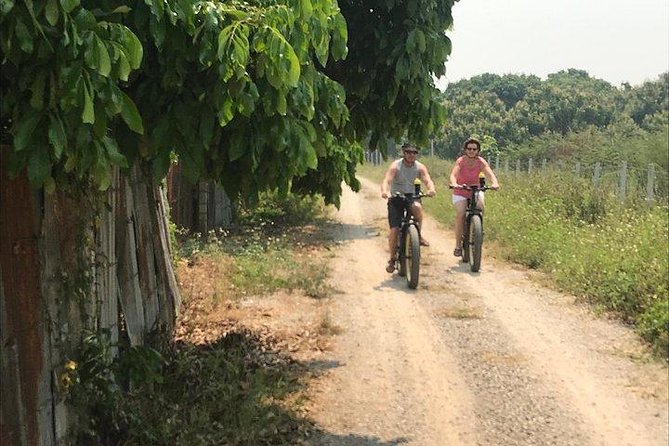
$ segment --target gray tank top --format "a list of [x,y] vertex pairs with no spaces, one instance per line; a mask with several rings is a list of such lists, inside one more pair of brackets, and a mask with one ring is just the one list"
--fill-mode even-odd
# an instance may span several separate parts
[[400,158],[399,163],[398,170],[391,184],[390,194],[393,195],[398,192],[402,194],[414,193],[414,181],[418,176],[420,163],[416,160],[413,165],[414,166],[408,167]]

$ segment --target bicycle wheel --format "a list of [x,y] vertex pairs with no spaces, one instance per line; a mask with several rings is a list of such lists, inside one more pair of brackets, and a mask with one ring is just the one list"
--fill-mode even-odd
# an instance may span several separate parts
[[464,222],[463,235],[461,243],[462,249],[462,263],[468,263],[470,259],[470,218],[466,217]]
[[398,269],[398,275],[404,277],[407,273],[407,257],[403,248],[405,243],[406,235],[406,229],[402,228],[399,235],[398,240],[398,244],[397,257],[399,266]]
[[482,220],[480,215],[473,215],[471,219],[470,228],[470,232],[471,236],[470,239],[472,255],[471,270],[473,272],[478,272],[480,268],[482,253],[483,235]]
[[408,264],[407,273],[407,281],[409,288],[414,289],[417,287],[419,278],[420,264],[420,236],[416,227],[413,225],[409,227],[407,236],[405,237],[404,254]]

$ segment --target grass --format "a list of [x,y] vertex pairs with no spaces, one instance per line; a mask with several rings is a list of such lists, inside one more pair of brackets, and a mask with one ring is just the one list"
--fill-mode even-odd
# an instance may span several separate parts
[[[497,172],[503,189],[499,192],[490,192],[486,201],[486,240],[494,242],[495,254],[510,261],[548,273],[552,286],[577,296],[633,325],[640,335],[651,344],[660,356],[669,357],[669,239],[669,221],[666,201],[651,207],[641,200],[621,202],[605,186],[595,189],[589,181],[569,173],[546,171],[533,174],[507,175]],[[454,216],[447,187],[451,161],[428,158],[424,160],[437,186],[438,198],[425,201],[426,210],[438,220],[450,226]],[[360,170],[360,174],[375,181],[381,181],[386,166],[365,165]]]
[[[188,445],[293,445],[314,427],[300,411],[304,386],[312,373],[307,366],[297,362],[279,347],[280,343],[270,335],[237,326],[223,330],[208,325],[205,317],[200,324],[193,320],[224,302],[266,295],[282,290],[301,293],[314,298],[324,298],[332,292],[327,284],[328,270],[326,262],[317,253],[320,246],[328,243],[318,229],[324,221],[325,208],[319,200],[267,194],[255,207],[240,210],[240,225],[234,229],[213,231],[204,235],[192,235],[172,229],[173,239],[177,241],[174,257],[178,261],[193,266],[199,263],[206,277],[195,276],[203,288],[182,290],[189,330],[210,330],[205,338],[194,332],[175,341],[165,334],[155,338],[154,349],[146,347],[131,348],[127,345],[113,346],[104,336],[90,339],[78,356],[79,363],[62,375],[62,381],[68,383],[67,399],[82,415],[76,435],[76,444],[169,446]],[[319,321],[318,332],[324,336],[336,334],[340,331],[326,312]],[[110,352],[113,347],[119,347],[119,356],[113,360]]]

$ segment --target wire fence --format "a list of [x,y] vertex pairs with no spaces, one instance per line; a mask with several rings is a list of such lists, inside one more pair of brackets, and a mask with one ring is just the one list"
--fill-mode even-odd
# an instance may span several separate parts
[[[639,165],[624,161],[609,161],[590,163],[586,163],[579,161],[568,162],[564,160],[553,161],[546,159],[515,159],[507,157],[500,156],[487,159],[491,166],[498,174],[509,175],[538,174],[543,171],[552,171],[567,172],[581,178],[589,178],[593,185],[605,187],[616,191],[616,195],[622,200],[643,198],[649,203],[666,202],[668,197],[669,179],[666,171],[656,164]],[[386,162],[378,151],[366,152],[366,162],[376,166]]]
[[643,197],[648,203],[654,203],[660,200],[666,202],[668,185],[667,172],[659,166],[653,163],[644,165],[632,164],[625,160],[619,161],[584,163],[580,161],[567,162],[563,160],[555,161],[550,161],[546,159],[537,160],[532,158],[526,159],[512,159],[499,156],[490,160],[491,165],[495,171],[508,175],[532,174],[550,170],[569,173],[577,177],[589,179],[593,185],[606,187],[615,191],[620,200]]

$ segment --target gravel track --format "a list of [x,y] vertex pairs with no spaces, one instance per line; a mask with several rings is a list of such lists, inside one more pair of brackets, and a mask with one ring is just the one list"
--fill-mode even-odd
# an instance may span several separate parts
[[[333,237],[341,242],[332,262],[332,283],[340,292],[331,300],[331,318],[342,330],[327,358],[335,365],[318,379],[311,394],[311,414],[320,432],[308,444],[327,446],[378,445],[442,446],[447,445],[669,445],[667,366],[648,359],[641,344],[629,329],[613,321],[595,317],[583,307],[574,303],[574,298],[541,287],[525,272],[484,256],[481,272],[474,274],[451,255],[454,243],[452,232],[427,217],[423,229],[432,246],[424,250],[419,288],[412,292],[403,279],[383,271],[387,257],[385,203],[379,196],[379,187],[363,179],[363,192],[356,194],[345,188],[337,218],[342,224]],[[449,199],[444,192],[437,199]]]

